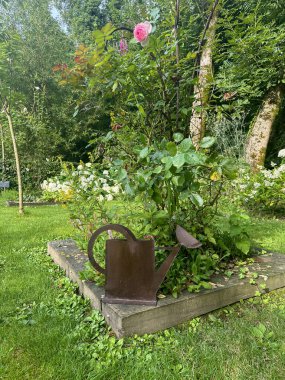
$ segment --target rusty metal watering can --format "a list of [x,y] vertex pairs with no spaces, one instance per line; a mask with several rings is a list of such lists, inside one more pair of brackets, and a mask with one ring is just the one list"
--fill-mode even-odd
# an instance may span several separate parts
[[[172,263],[179,252],[180,246],[170,247],[159,247],[155,248],[153,239],[147,240],[139,240],[135,236],[128,228],[118,224],[109,224],[98,229],[91,237],[88,246],[88,257],[93,267],[98,271],[106,276],[105,295],[103,298],[104,303],[130,304],[147,305],[157,305],[156,294]],[[115,231],[124,235],[125,239],[110,239],[106,241],[106,269],[102,268],[95,260],[93,254],[93,248],[96,240],[101,233],[107,231]],[[201,244],[181,227],[177,225],[176,234],[180,244],[190,248],[198,248]],[[155,269],[155,250],[166,250],[171,252],[159,269]]]

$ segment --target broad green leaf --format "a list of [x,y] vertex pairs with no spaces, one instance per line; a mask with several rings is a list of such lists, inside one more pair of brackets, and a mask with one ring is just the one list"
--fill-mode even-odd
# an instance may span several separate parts
[[216,141],[217,140],[213,137],[208,136],[206,137],[205,137],[201,140],[200,145],[201,148],[210,148]]
[[156,169],[153,170],[153,173],[157,174],[161,173],[162,169],[162,166],[158,166],[154,168]]
[[172,179],[172,182],[177,186],[183,186],[183,185],[185,181],[185,177],[182,175],[178,176],[174,176]]
[[204,202],[203,201],[202,197],[199,194],[195,193],[191,193],[190,195],[190,199],[193,204],[197,207],[202,207]]
[[177,151],[177,147],[175,143],[173,142],[168,142],[166,146],[166,148],[169,153],[172,157],[176,155]]
[[182,141],[184,137],[182,133],[174,133],[173,138],[175,142],[178,142]]
[[173,159],[170,157],[163,157],[161,160],[161,162],[165,164],[165,170],[169,170],[171,167],[173,163]]
[[118,181],[121,181],[127,177],[127,171],[125,169],[121,168],[120,168],[118,172],[117,179],[118,177]]
[[185,153],[189,151],[193,146],[192,140],[189,138],[184,139],[181,143],[180,143],[178,147],[180,152],[181,152]]
[[190,153],[186,153],[185,156],[185,160],[188,164],[193,165],[200,165],[204,164],[205,160],[198,152],[192,152]]
[[247,254],[249,252],[250,248],[251,244],[250,246],[250,241],[247,239],[242,239],[244,240],[237,241],[235,244],[238,249],[245,254]]
[[143,159],[147,157],[149,153],[149,149],[150,148],[146,147],[140,151],[139,156],[142,160]]
[[185,155],[181,153],[179,155],[178,153],[175,157],[174,156],[172,161],[174,166],[178,168],[182,167],[184,165],[185,161]]

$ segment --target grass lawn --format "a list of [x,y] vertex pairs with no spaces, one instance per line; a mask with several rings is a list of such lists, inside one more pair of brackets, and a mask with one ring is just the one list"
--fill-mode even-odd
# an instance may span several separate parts
[[[5,198],[9,196],[9,192],[0,196],[0,379],[19,380],[32,379],[36,380],[49,379],[55,380],[128,379],[148,379],[162,380],[172,379],[246,380],[285,379],[285,291],[281,290],[221,310],[158,334],[116,341],[98,313],[92,313],[88,303],[76,294],[73,286],[45,254],[46,242],[53,239],[72,236],[72,229],[68,222],[67,210],[59,206],[30,207],[22,217],[17,214],[17,208],[9,208],[4,205]],[[285,253],[285,222],[272,219],[255,219],[250,233],[265,247]]]

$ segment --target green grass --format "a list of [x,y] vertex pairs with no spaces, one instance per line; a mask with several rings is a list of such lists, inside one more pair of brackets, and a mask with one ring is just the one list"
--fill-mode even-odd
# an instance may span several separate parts
[[[50,262],[45,253],[46,242],[55,238],[72,236],[72,229],[68,222],[67,210],[59,206],[27,208],[24,216],[19,216],[16,208],[5,207],[4,201],[10,194],[0,195],[0,380],[23,380],[27,379],[42,380],[50,379],[54,380],[133,379],[171,380],[175,379],[244,380],[285,379],[285,290],[279,291],[226,308],[164,332],[139,338],[125,339],[123,343],[114,339],[102,320],[97,314],[92,315],[88,304],[74,293],[74,288],[59,270]],[[285,222],[272,219],[255,219],[250,234],[265,247],[285,253]]]
[[261,246],[268,249],[278,252],[285,253],[285,220],[280,220],[272,218],[272,219],[268,218],[264,218],[260,217],[261,218],[252,218],[252,224],[250,234],[257,242]]

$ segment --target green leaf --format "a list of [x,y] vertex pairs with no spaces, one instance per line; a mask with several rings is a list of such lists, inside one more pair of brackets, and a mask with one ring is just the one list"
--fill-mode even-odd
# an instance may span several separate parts
[[189,153],[185,153],[185,159],[188,164],[193,165],[200,165],[204,164],[204,157],[203,157],[197,152],[193,152]]
[[252,330],[253,335],[258,338],[261,339],[263,338],[264,334],[258,327],[253,327]]
[[193,146],[192,140],[189,138],[184,139],[181,143],[180,143],[178,147],[180,152],[181,152],[185,153],[189,151]]
[[233,159],[226,159],[222,161],[220,165],[221,165],[223,172],[229,179],[235,179],[237,176],[237,166]]
[[178,142],[182,141],[184,137],[182,133],[174,133],[173,138],[175,142]]
[[201,281],[200,284],[204,289],[212,289],[212,285],[208,282],[204,281]]
[[210,148],[216,141],[217,140],[213,137],[207,136],[209,137],[205,137],[201,140],[200,147],[203,148]]
[[127,177],[127,171],[125,169],[121,168],[120,168],[118,172],[117,177],[118,181],[121,181]]
[[118,81],[115,81],[112,87],[112,92],[115,92],[118,86]]
[[168,213],[165,211],[161,210],[159,211],[154,214],[153,215],[153,219],[154,219],[156,224],[159,225],[164,225],[167,221],[169,217]]
[[110,22],[108,23],[104,26],[103,25],[102,32],[106,34],[110,33],[113,29],[114,29],[111,23]]
[[214,323],[218,321],[218,320],[213,314],[209,314],[208,317],[208,318],[211,322],[215,322]]
[[191,267],[191,271],[194,276],[197,275],[198,271],[198,269],[196,263],[193,263]]
[[248,239],[245,239],[235,242],[236,247],[242,252],[245,254],[247,254],[249,252],[250,248],[251,244],[250,246],[250,241]]
[[150,148],[146,147],[144,148],[140,151],[139,156],[142,160],[143,159],[147,157],[149,153],[149,149]]
[[146,114],[144,108],[140,105],[138,105],[138,110],[140,114],[144,117],[146,116]]
[[153,173],[157,174],[161,173],[162,169],[162,166],[158,166],[154,168]]
[[183,186],[183,185],[185,181],[185,180],[184,176],[176,176],[172,178],[172,183],[173,181],[174,185],[179,186]]
[[175,143],[173,142],[168,142],[166,146],[167,151],[168,151],[171,156],[175,156],[177,152],[177,147]]
[[104,39],[104,34],[103,32],[99,30],[95,30],[93,33],[93,36],[95,39],[96,40]]
[[173,163],[173,159],[170,157],[163,157],[161,160],[161,162],[165,164],[165,170],[169,170]]
[[190,199],[193,204],[197,207],[202,207],[204,202],[203,201],[202,197],[199,194],[195,193],[191,193],[190,195]]
[[173,158],[172,162],[175,167],[179,168],[183,166],[185,162],[185,155],[181,153],[179,154],[178,154]]

